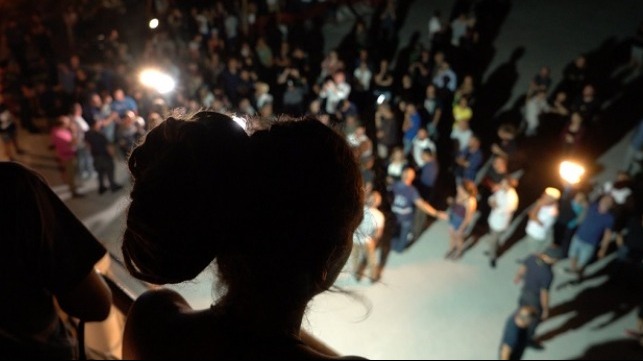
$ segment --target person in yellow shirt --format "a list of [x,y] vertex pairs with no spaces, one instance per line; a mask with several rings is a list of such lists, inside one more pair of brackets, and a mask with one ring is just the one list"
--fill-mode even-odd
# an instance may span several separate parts
[[473,112],[468,103],[468,99],[466,97],[462,97],[459,101],[453,108],[454,124],[454,128],[458,124],[463,121],[467,121],[467,122],[471,120],[473,116]]

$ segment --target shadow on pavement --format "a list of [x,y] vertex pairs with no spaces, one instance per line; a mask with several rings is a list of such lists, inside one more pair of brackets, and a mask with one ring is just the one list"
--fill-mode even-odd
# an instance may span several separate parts
[[643,360],[643,348],[635,339],[621,339],[619,340],[615,340],[593,345],[586,350],[584,354],[578,357],[572,358],[570,360]]

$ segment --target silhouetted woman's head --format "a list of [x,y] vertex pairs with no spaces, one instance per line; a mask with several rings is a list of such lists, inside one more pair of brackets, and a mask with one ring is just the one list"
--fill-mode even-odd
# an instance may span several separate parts
[[238,225],[243,211],[247,206],[245,177],[247,165],[249,138],[245,131],[228,116],[212,112],[200,112],[188,120],[169,118],[151,131],[142,144],[133,151],[129,160],[129,166],[134,182],[122,248],[128,269],[138,278],[155,284],[178,283],[193,279],[227,247],[232,245],[238,237]]
[[123,245],[124,256],[129,269],[137,277],[156,284],[177,283],[193,279],[216,258],[218,264],[220,285],[225,287],[229,297],[273,301],[288,307],[302,304],[332,286],[350,254],[353,233],[361,221],[363,209],[363,197],[361,175],[350,148],[341,136],[315,119],[279,121],[254,126],[259,129],[249,138],[239,125],[227,116],[203,111],[187,121],[170,118],[149,133],[144,143],[134,150],[129,163],[135,181]]
[[351,251],[353,233],[361,221],[363,213],[363,196],[361,174],[349,146],[341,136],[315,119],[295,121],[277,121],[267,128],[252,135],[250,148],[251,158],[250,174],[253,184],[250,189],[251,199],[249,226],[243,230],[249,232],[247,253],[238,255],[226,255],[219,258],[220,275],[232,295],[243,295],[246,291],[260,296],[276,294],[290,302],[298,303],[307,301],[315,295],[330,288],[344,265]]

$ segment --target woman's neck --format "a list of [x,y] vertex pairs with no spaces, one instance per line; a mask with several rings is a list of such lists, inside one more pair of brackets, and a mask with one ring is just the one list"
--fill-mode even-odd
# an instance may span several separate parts
[[305,310],[307,304],[299,305],[288,305],[278,302],[278,297],[272,296],[269,301],[264,297],[260,297],[240,296],[236,297],[228,295],[214,306],[212,311],[221,313],[244,325],[244,328],[254,330],[259,335],[288,336],[300,337],[301,325]]

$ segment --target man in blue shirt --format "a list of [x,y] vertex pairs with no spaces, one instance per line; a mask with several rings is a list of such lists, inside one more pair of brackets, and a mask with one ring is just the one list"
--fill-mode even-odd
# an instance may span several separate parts
[[446,219],[444,212],[439,212],[429,204],[421,198],[419,193],[416,188],[412,185],[416,175],[415,171],[409,167],[404,170],[402,176],[402,180],[393,186],[394,200],[392,206],[392,211],[395,215],[399,231],[392,241],[393,250],[399,253],[403,252],[407,245],[414,237],[412,230],[415,216],[416,207],[429,215]]
[[598,203],[590,207],[585,219],[578,229],[572,241],[569,253],[571,261],[571,268],[569,272],[576,273],[581,281],[585,269],[592,259],[600,245],[598,255],[600,259],[605,258],[612,236],[612,231],[615,221],[615,217],[611,213],[614,202],[611,196],[607,195],[602,197]]
[[114,99],[111,105],[111,111],[117,113],[120,118],[123,118],[128,111],[132,111],[136,113],[138,112],[138,107],[134,99],[129,96],[126,96],[122,89],[117,89],[114,93]]
[[529,306],[522,307],[507,320],[503,334],[500,349],[500,360],[521,360],[524,352],[529,342],[529,329],[535,319],[537,310]]
[[520,268],[513,282],[519,284],[522,280],[523,286],[519,301],[520,307],[533,307],[536,311],[536,316],[529,327],[529,345],[538,349],[544,348],[539,342],[535,340],[535,333],[540,320],[545,320],[549,318],[550,291],[554,278],[554,274],[552,268],[555,263],[562,258],[562,252],[559,248],[551,247],[542,253],[532,255],[526,259]]
[[433,153],[430,149],[425,149],[422,153],[422,160],[424,161],[424,165],[421,167],[420,174],[420,181],[418,187],[420,194],[424,200],[430,203],[431,201],[432,190],[434,189],[437,179],[439,171],[439,166],[437,161]]
[[475,181],[478,172],[483,165],[484,159],[481,149],[481,142],[477,136],[474,136],[470,139],[468,148],[460,153],[456,160],[457,167],[455,172],[457,177],[464,180]]
[[421,118],[414,104],[406,104],[404,109],[405,113],[405,119],[403,125],[404,136],[403,138],[404,148],[404,152],[407,156],[411,153],[413,146],[413,141],[417,135],[421,127]]

